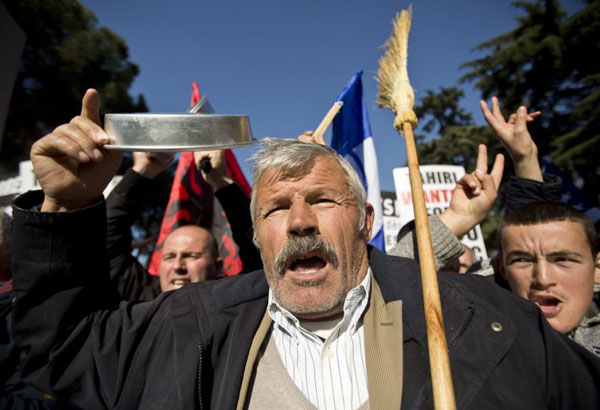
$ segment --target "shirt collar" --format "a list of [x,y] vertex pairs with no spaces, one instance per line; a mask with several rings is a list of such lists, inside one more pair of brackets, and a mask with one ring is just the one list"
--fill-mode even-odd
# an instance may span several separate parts
[[[349,321],[349,328],[353,333],[357,331],[361,323],[362,316],[368,303],[370,294],[372,272],[370,266],[368,266],[367,272],[360,284],[349,291],[345,299],[343,309],[344,313],[340,323]],[[284,329],[289,330],[290,325],[297,331],[301,329],[300,321],[290,312],[279,304],[274,295],[271,289],[269,289],[267,311],[273,321]]]

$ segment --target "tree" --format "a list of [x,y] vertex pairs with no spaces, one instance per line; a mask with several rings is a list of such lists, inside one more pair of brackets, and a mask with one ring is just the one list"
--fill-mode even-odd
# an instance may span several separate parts
[[[475,169],[479,143],[487,144],[490,158],[494,158],[496,153],[504,151],[501,145],[488,127],[475,124],[471,114],[464,110],[460,105],[460,99],[464,97],[464,92],[456,87],[446,88],[442,87],[438,93],[427,89],[425,97],[421,98],[415,109],[417,116],[421,119],[416,137],[420,164],[443,164],[462,165],[468,173]],[[500,221],[498,217],[503,199],[500,197],[491,216],[482,225],[482,231],[486,244],[491,247],[495,247],[497,230]],[[440,136],[425,142],[425,136],[421,132],[429,134],[435,133]]]
[[[426,95],[421,98],[415,109],[417,116],[421,119],[416,137],[418,143],[418,152],[421,163],[462,165],[469,171],[475,163],[479,143],[487,143],[491,135],[487,128],[476,125],[473,120],[472,115],[460,106],[460,99],[464,97],[464,92],[456,87],[445,88],[441,87],[438,93],[426,89]],[[440,137],[426,141],[426,136],[420,133],[436,134]]]
[[89,88],[97,88],[102,96],[102,112],[143,112],[148,110],[142,94],[134,98],[128,94],[128,89],[139,71],[138,66],[128,60],[128,49],[123,39],[106,27],[99,27],[94,14],[74,0],[5,0],[6,8],[27,35],[27,39],[9,109],[0,157],[2,163],[12,168],[20,160],[27,159],[31,143],[60,124],[68,121],[79,112],[83,93]]
[[[488,157],[491,163],[496,154],[505,152],[501,144],[489,127],[475,124],[472,115],[460,106],[460,101],[464,96],[464,91],[456,87],[441,87],[438,93],[426,89],[426,96],[422,97],[415,108],[416,115],[421,119],[415,136],[418,143],[417,148],[421,164],[441,164],[462,165],[468,173],[475,169],[479,143],[488,146]],[[426,142],[426,136],[422,132],[439,136]],[[508,158],[507,171],[510,175],[510,158]]]
[[[549,155],[567,173],[571,172],[574,180],[584,180],[583,190],[589,199],[598,201],[600,186],[596,183],[600,170],[597,164],[600,153],[600,68],[594,56],[600,54],[600,0],[589,1],[582,10],[568,17],[557,0],[540,0],[533,3],[519,1],[512,4],[525,13],[517,18],[517,28],[478,45],[475,50],[486,53],[483,57],[464,63],[462,68],[468,70],[460,81],[473,83],[485,100],[496,94],[500,99],[506,117],[521,105],[543,112],[542,117],[530,124],[529,129],[537,144],[540,156]],[[428,91],[415,108],[423,125],[417,131],[430,134],[438,132],[439,138],[425,140],[423,135],[417,135],[420,163],[443,163],[463,165],[467,171],[473,169],[478,143],[486,143],[491,157],[504,150],[489,128],[475,125],[469,113],[459,107],[463,92],[457,88],[442,88],[438,93]],[[492,243],[495,238],[495,226],[500,219],[493,215],[482,228],[487,242]],[[513,172],[513,166],[507,161],[505,175]],[[496,210],[500,211],[504,200],[501,195]]]
[[552,150],[550,154],[558,165],[567,168],[570,164],[587,183],[585,187],[589,197],[599,200],[598,195],[599,189],[596,183],[600,169],[594,166],[600,153],[600,69],[595,58],[589,56],[597,56],[600,51],[600,1],[592,1],[586,8],[572,17],[564,27],[566,62],[570,70],[571,76],[567,80],[570,87],[567,91],[573,94],[573,109],[569,117],[570,127],[555,138],[551,144]]
[[600,188],[595,182],[598,176],[597,158],[600,153],[600,94],[598,87],[600,80],[600,67],[592,56],[596,56],[600,51],[600,1],[590,1],[587,6],[573,16],[567,17],[557,0],[541,0],[534,3],[514,2],[514,6],[525,11],[525,15],[517,19],[519,24],[515,29],[478,45],[476,50],[489,52],[484,57],[465,63],[462,67],[471,70],[462,77],[462,81],[471,81],[481,91],[484,99],[496,94],[501,100],[505,114],[515,111],[519,105],[524,104],[543,113],[541,118],[533,124],[530,130],[536,141],[540,155],[550,155],[563,170],[580,175],[585,183],[583,190],[590,199],[597,200]]

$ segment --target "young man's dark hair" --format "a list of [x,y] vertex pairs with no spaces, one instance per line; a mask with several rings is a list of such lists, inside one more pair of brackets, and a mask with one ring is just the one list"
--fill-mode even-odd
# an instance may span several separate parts
[[543,202],[539,201],[523,205],[504,217],[504,219],[498,231],[498,243],[501,247],[501,236],[503,228],[510,225],[534,225],[557,221],[568,221],[580,223],[585,232],[592,253],[594,258],[598,252],[598,236],[593,223],[586,215],[570,206],[561,203],[551,202]]

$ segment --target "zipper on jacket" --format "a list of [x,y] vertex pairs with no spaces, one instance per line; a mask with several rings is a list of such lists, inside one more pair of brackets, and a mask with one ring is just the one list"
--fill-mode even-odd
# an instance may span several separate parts
[[458,341],[462,336],[466,330],[473,318],[475,313],[473,305],[472,304],[468,307],[470,312],[468,317],[463,324],[453,339],[448,346],[448,350],[449,352],[452,348]]
[[199,410],[204,410],[203,399],[202,379],[203,357],[206,349],[203,340],[203,336],[201,319],[198,315],[198,311],[202,305],[194,292],[190,292],[190,300],[193,307],[194,305],[194,311],[197,321],[198,331],[199,335],[198,348],[197,375],[197,385]]
[[198,345],[198,367],[197,365],[198,370],[197,379],[198,394],[199,410],[203,410],[203,406],[202,383],[202,361],[204,349],[202,341],[200,341]]

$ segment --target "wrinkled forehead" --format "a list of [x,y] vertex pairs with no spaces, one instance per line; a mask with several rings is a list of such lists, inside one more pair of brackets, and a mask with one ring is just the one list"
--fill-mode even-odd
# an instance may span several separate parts
[[307,162],[296,164],[283,164],[266,168],[260,179],[262,179],[266,176],[272,180],[270,181],[276,181],[286,179],[292,180],[297,179],[301,179],[312,174],[327,172],[331,178],[346,180],[347,176],[345,171],[338,161],[332,158],[324,157],[316,157]]
[[306,163],[301,166],[297,166],[292,168],[287,166],[276,166],[265,169],[263,173],[260,175],[259,179],[254,182],[255,188],[262,186],[268,186],[283,180],[299,180],[310,174],[314,166],[314,160],[309,163]]
[[334,160],[327,158],[319,158],[301,166],[297,166],[293,168],[282,166],[273,167],[265,170],[261,175],[259,180],[254,182],[254,191],[258,194],[267,190],[271,191],[277,190],[277,186],[281,183],[293,186],[297,182],[302,184],[310,188],[319,188],[328,187],[337,190],[343,190],[347,189],[350,193],[349,179],[341,165]]

